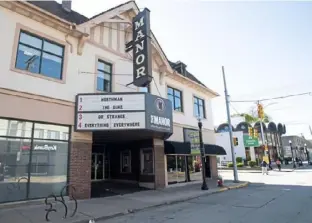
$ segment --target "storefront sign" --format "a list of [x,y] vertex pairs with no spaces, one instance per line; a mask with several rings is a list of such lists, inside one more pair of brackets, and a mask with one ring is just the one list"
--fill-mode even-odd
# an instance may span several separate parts
[[34,148],[34,150],[47,151],[55,151],[57,150],[57,146],[55,145],[35,145]]
[[151,40],[150,21],[150,11],[146,8],[133,18],[132,25],[133,40],[126,44],[126,52],[132,50],[133,54],[133,85],[140,87],[144,87],[148,85],[152,80],[152,58],[151,54],[152,50]]
[[172,103],[167,99],[161,98],[154,95],[148,94],[146,94],[146,107],[147,129],[158,131],[173,133],[172,109]]
[[77,108],[79,112],[92,111],[105,111],[109,112],[114,111],[132,111],[143,110],[145,109],[144,100],[144,94],[116,94],[111,95],[99,94],[86,94],[84,95],[78,95],[77,100]]
[[78,116],[78,128],[81,130],[106,130],[115,129],[113,130],[122,129],[144,129],[145,127],[145,112],[125,112],[121,113],[79,113]]
[[186,142],[190,142],[191,146],[191,154],[200,154],[200,144],[199,135],[199,131],[194,129],[183,128],[184,134],[184,141]]
[[248,135],[244,135],[243,138],[244,142],[244,146],[247,147],[259,147],[259,142],[258,138],[253,137]]
[[131,93],[127,94],[123,93],[99,94],[79,94],[76,98],[76,110],[75,127],[76,131],[86,131],[109,130],[147,129],[159,132],[172,133],[173,131],[172,114],[172,105],[169,100],[151,94],[138,92],[139,93]]

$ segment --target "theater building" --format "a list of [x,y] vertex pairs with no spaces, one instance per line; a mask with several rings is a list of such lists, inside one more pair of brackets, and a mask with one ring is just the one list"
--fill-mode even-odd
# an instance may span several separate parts
[[[206,168],[206,178],[213,179],[217,176],[216,155],[224,155],[224,149],[215,145],[212,117],[211,99],[219,95],[202,83],[188,71],[182,62],[170,62],[151,31],[151,43],[148,47],[152,78],[148,87],[138,87],[133,81],[134,64],[132,57],[126,51],[126,44],[132,40],[133,31],[132,22],[139,12],[137,5],[131,1],[115,7],[91,18],[86,17],[72,10],[70,1],[59,3],[52,1],[1,1],[0,6],[0,21],[6,21],[0,25],[5,32],[0,43],[1,51],[0,72],[0,203],[47,197],[51,192],[58,194],[66,184],[74,185],[76,198],[83,199],[106,195],[112,188],[110,184],[123,185],[119,188],[145,188],[152,189],[163,188],[177,183],[201,180],[201,169]],[[199,154],[198,129],[197,124],[199,116],[203,124],[203,138],[205,145],[206,167],[201,166]],[[111,194],[118,193],[112,190]]]

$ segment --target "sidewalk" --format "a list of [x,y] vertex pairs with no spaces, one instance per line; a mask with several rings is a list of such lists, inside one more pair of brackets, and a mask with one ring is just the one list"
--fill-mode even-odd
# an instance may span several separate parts
[[[76,215],[73,217],[70,216],[74,207],[74,202],[65,201],[68,207],[67,219],[62,219],[65,212],[64,207],[61,203],[54,204],[53,207],[58,211],[49,213],[50,222],[56,223],[88,223],[90,219],[99,220],[103,220],[135,212],[149,208],[176,203],[185,201],[202,196],[206,196],[212,194],[228,190],[248,186],[247,182],[234,183],[231,181],[226,181],[224,188],[217,188],[215,183],[209,182],[209,191],[203,191],[200,189],[201,183],[171,187],[160,190],[152,190],[144,191],[123,195],[78,201],[78,209]],[[42,223],[46,222],[45,217],[46,213],[45,209],[49,208],[43,203],[39,205],[33,205],[10,208],[0,208],[0,222],[21,223]]]

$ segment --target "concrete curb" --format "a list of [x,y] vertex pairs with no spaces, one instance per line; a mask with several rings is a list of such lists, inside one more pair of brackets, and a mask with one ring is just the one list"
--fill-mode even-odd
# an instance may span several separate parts
[[[249,182],[245,182],[238,185],[220,188],[219,190],[210,193],[197,195],[196,196],[192,196],[176,200],[164,202],[159,204],[156,204],[141,208],[135,209],[129,209],[124,212],[117,213],[109,216],[98,217],[94,219],[95,223],[98,221],[102,221],[114,218],[123,216],[128,214],[135,213],[146,210],[163,206],[186,202],[186,201],[194,199],[205,196],[208,196],[214,194],[220,193],[225,191],[237,189],[241,188],[246,187],[249,185]],[[89,220],[79,220],[81,221],[76,221],[72,223],[89,223]]]

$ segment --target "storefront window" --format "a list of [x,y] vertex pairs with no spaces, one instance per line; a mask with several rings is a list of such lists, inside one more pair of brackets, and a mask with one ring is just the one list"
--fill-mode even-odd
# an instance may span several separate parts
[[153,155],[153,151],[150,147],[150,149],[142,149],[141,152],[141,173],[144,174],[153,174],[154,172],[154,164]]
[[189,156],[188,158],[188,162],[189,166],[192,166],[188,169],[190,169],[190,180],[193,181],[197,181],[202,180],[202,168],[201,157],[199,156]]
[[[68,140],[46,140],[49,130],[56,131],[60,136],[63,133],[69,134],[69,127],[40,124],[36,123],[11,120],[0,119],[0,203],[45,197],[52,193],[59,194],[62,187],[66,185],[67,181],[68,149]],[[34,126],[34,132],[32,130]],[[33,138],[31,137],[33,133]]]
[[43,197],[52,192],[56,194],[66,185],[67,179],[67,171],[68,149],[68,143],[48,140],[33,140],[33,147],[31,163],[30,182],[29,194],[29,198],[36,198]]
[[177,183],[178,178],[177,171],[176,156],[174,155],[167,155],[167,170],[168,184],[172,184]]
[[201,165],[201,161],[200,156],[196,156],[176,155],[167,155],[167,170],[168,184],[181,183],[183,182],[194,181],[202,180]]

